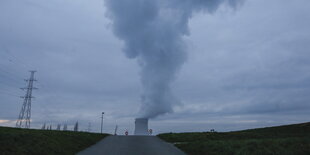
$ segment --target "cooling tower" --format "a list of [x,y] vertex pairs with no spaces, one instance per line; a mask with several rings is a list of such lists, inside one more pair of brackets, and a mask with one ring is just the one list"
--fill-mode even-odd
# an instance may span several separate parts
[[137,135],[148,135],[148,119],[146,118],[136,118],[135,121],[135,129],[134,134]]

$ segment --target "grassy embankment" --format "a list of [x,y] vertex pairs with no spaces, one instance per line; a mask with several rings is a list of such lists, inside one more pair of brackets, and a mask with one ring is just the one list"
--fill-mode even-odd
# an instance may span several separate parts
[[182,133],[169,133],[157,135],[162,139],[168,142],[173,143],[179,148],[185,152],[190,155],[215,155],[219,154],[228,155],[286,155],[310,155],[310,122],[306,123],[282,126],[254,129],[240,131],[230,132],[220,132]]
[[76,153],[88,147],[97,142],[101,139],[107,136],[107,134],[101,134],[82,132],[63,131],[45,130],[23,129],[4,127],[0,127],[0,155],[11,154],[16,154],[21,155],[25,154],[38,155],[58,154],[56,155],[64,154],[68,155]]

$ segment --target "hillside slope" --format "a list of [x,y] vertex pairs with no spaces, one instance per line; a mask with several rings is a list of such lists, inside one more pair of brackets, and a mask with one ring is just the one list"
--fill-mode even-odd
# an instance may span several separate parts
[[257,154],[268,154],[291,155],[295,154],[302,155],[306,155],[310,154],[310,122],[306,123],[273,127],[262,128],[231,132],[199,132],[193,133],[169,133],[157,135],[162,139],[168,142],[173,143],[179,148],[185,152],[191,155],[218,154],[225,154],[229,155],[238,154],[249,154],[253,155]]
[[64,154],[69,155],[74,154],[86,148],[95,143],[106,136],[108,134],[101,134],[81,132],[63,131],[44,130],[24,129],[4,127],[0,127],[0,155],[11,154],[20,154],[18,155],[27,154],[31,155]]

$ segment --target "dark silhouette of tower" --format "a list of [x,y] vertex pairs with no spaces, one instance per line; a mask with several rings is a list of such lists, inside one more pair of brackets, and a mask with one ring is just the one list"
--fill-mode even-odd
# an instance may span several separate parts
[[31,101],[33,97],[32,94],[32,90],[38,88],[33,87],[33,82],[37,80],[34,79],[34,73],[37,71],[30,71],[31,74],[29,79],[28,80],[24,80],[28,82],[28,84],[26,88],[20,88],[27,91],[26,92],[25,96],[22,96],[24,99],[21,111],[20,111],[18,119],[16,123],[16,127],[20,128],[24,127],[25,128],[30,128],[31,116]]

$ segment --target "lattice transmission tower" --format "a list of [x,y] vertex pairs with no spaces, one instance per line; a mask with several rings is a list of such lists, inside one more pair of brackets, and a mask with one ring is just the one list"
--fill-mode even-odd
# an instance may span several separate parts
[[34,80],[35,82],[36,80],[34,78],[34,73],[37,71],[30,71],[31,74],[29,79],[28,80],[24,80],[28,82],[28,84],[26,88],[20,88],[27,91],[26,92],[25,96],[20,97],[24,99],[21,111],[20,111],[18,119],[16,123],[16,127],[20,128],[24,127],[25,128],[30,128],[31,114],[31,101],[33,97],[32,94],[32,90],[38,88],[33,87]]

